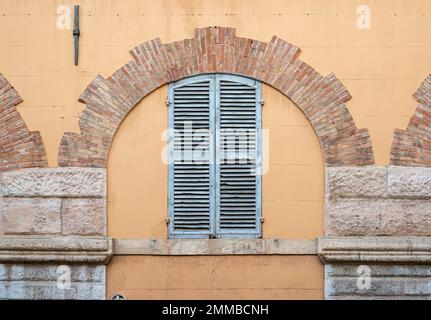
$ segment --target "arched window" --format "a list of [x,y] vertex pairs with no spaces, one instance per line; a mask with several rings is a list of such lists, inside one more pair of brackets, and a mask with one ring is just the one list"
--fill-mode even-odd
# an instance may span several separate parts
[[169,84],[169,238],[246,238],[261,237],[261,83],[248,78],[225,74],[207,74],[188,78]]

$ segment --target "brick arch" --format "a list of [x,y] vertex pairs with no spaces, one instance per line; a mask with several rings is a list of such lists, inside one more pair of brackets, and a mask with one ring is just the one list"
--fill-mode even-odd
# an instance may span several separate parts
[[77,166],[106,167],[109,150],[115,132],[129,111],[146,95],[162,85],[193,75],[218,72],[236,74],[256,79],[272,86],[290,98],[304,113],[313,127],[321,144],[326,166],[356,166],[373,164],[374,160],[370,138],[367,129],[358,129],[345,104],[351,97],[348,91],[332,73],[324,77],[306,63],[297,58],[301,49],[275,36],[269,43],[235,36],[235,28],[209,27],[195,30],[195,37],[163,45],[158,38],[144,43],[131,50],[132,60],[106,79],[99,75],[93,80],[80,97],[86,106],[79,119],[80,133],[65,133],[61,141],[59,152],[59,166]]
[[39,132],[30,132],[16,108],[16,106],[23,101],[18,93],[2,74],[0,74],[0,172],[16,170],[16,169],[36,167],[46,167],[47,163],[46,156],[42,140]]
[[396,129],[394,132],[394,137],[391,150],[391,164],[402,166],[414,166],[431,167],[431,73],[422,83],[413,96],[420,103],[412,117],[408,125],[406,130]]

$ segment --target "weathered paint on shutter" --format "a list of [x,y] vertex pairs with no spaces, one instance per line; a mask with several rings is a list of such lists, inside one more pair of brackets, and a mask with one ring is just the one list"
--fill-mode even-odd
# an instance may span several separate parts
[[[208,237],[213,233],[214,215],[214,176],[213,155],[210,151],[214,149],[213,141],[209,133],[214,131],[214,114],[213,110],[214,100],[214,77],[200,76],[183,80],[170,85],[169,94],[169,126],[170,130],[169,139],[169,213],[170,221],[169,228],[170,238],[179,238]],[[199,152],[195,151],[198,144]]]
[[[261,83],[247,78],[223,74],[194,76],[169,85],[169,160],[169,238],[196,238],[217,237],[221,238],[244,237],[259,237],[261,233],[261,178],[260,173],[261,159]],[[253,139],[241,140],[234,144],[235,150],[228,150],[222,140],[228,138],[245,136],[253,136]],[[225,162],[225,158],[237,158],[234,162]],[[199,143],[199,151],[195,150]],[[209,130],[204,132],[195,130]]]
[[250,79],[229,75],[218,75],[217,80],[216,103],[217,108],[216,117],[217,134],[216,141],[217,161],[220,165],[216,167],[216,219],[217,237],[259,237],[261,233],[261,178],[260,174],[261,162],[261,83]]

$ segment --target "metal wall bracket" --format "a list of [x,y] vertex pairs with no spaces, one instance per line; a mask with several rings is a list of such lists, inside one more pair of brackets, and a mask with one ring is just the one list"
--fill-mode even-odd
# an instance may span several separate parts
[[74,26],[73,30],[74,44],[74,61],[75,65],[78,65],[78,61],[79,43],[79,38],[80,34],[79,25],[79,5],[75,5],[74,8]]

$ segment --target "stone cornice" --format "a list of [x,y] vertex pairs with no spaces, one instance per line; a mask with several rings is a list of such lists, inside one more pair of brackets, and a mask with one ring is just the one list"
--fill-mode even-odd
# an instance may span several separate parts
[[338,263],[360,263],[364,262],[383,263],[404,263],[427,264],[431,263],[431,237],[324,237],[318,239],[318,254],[323,263],[327,264]]
[[361,263],[365,262],[382,263],[403,263],[426,264],[431,263],[431,237],[323,237],[316,240],[268,239],[179,239],[175,240],[167,239],[115,239],[100,237],[79,237],[9,236],[0,238],[0,263],[52,263],[56,262],[73,263],[88,263],[107,264],[112,255],[170,255],[174,256],[199,255],[318,255],[324,264],[343,263]]
[[30,237],[18,236],[14,237],[0,237],[0,262],[5,263],[23,263],[27,262],[38,263],[65,262],[66,263],[90,263],[107,264],[113,253],[112,238],[96,237],[52,237],[34,236]]

